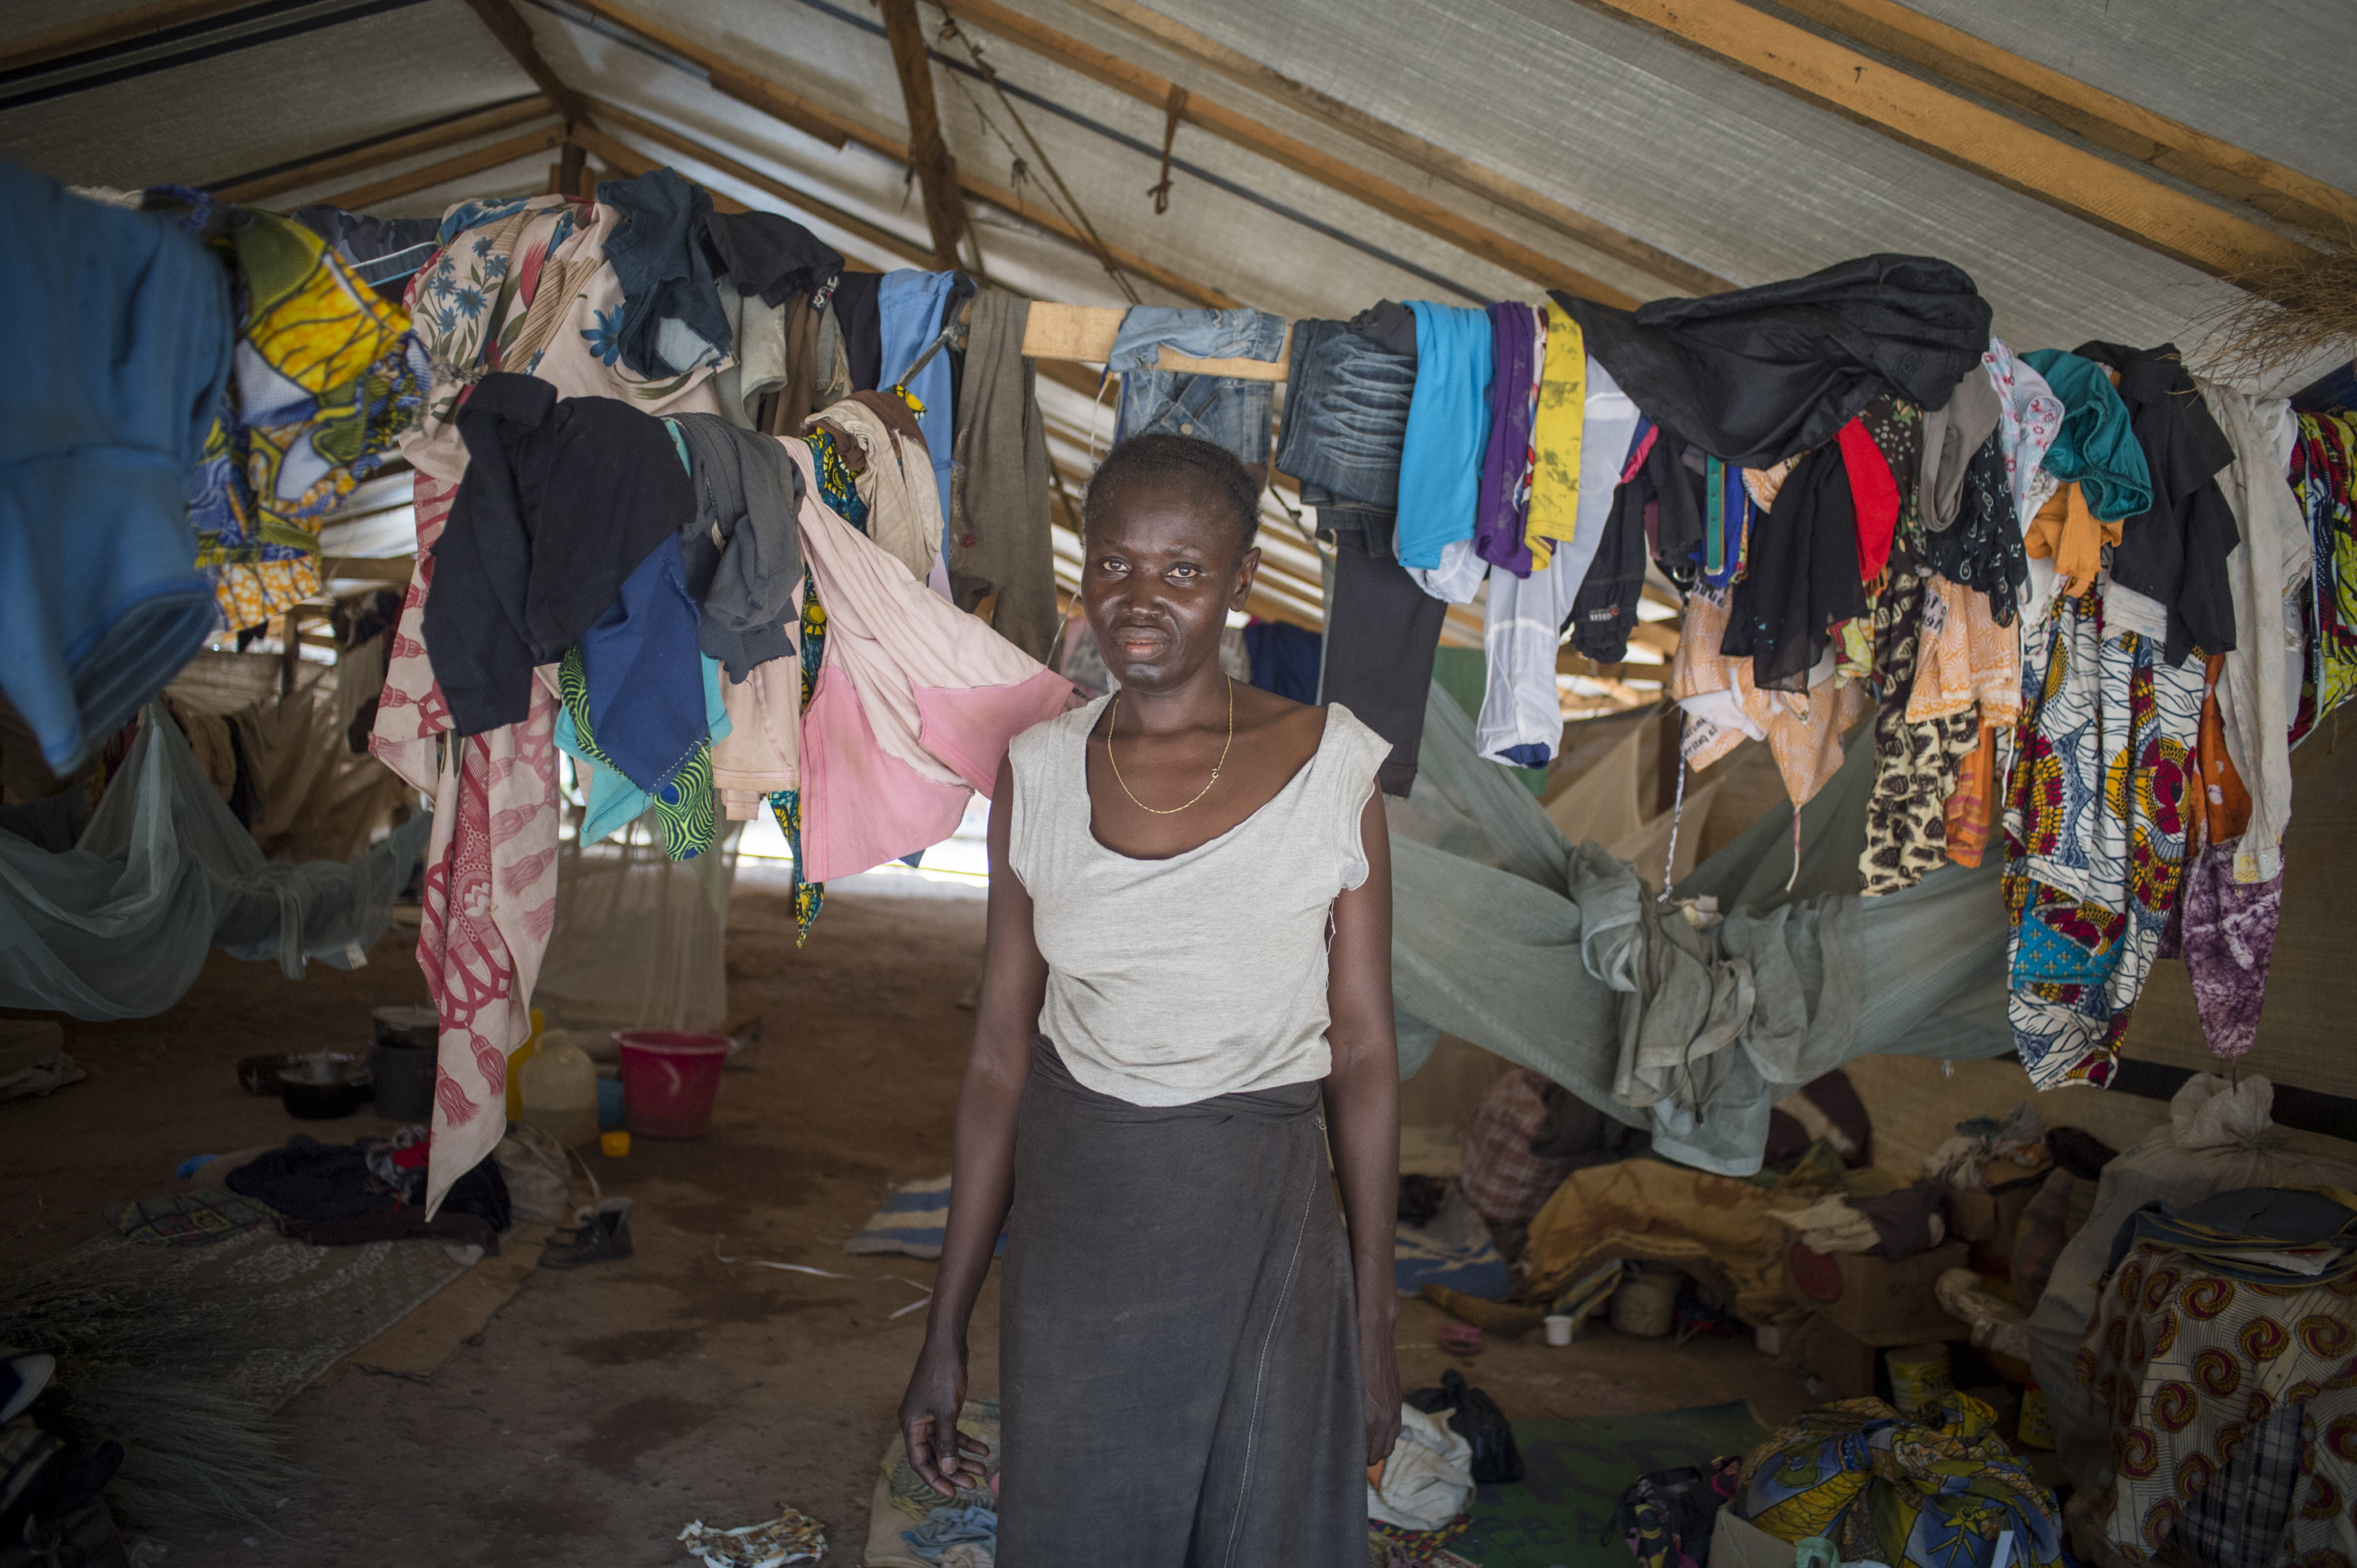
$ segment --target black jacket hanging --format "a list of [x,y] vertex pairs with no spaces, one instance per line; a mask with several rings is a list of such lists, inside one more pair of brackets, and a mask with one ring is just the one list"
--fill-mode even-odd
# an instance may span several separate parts
[[1747,575],[1733,589],[1722,654],[1753,659],[1755,685],[1759,690],[1805,691],[1812,672],[1830,644],[1829,628],[1867,613],[1857,564],[1856,511],[1846,467],[1837,445],[1829,444],[1809,452],[1784,480],[1769,512],[1756,522]]

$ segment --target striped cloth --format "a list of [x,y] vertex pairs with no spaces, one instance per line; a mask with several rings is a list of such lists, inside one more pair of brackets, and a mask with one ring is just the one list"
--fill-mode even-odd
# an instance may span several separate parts
[[[895,1183],[884,1203],[857,1233],[844,1244],[845,1252],[856,1254],[899,1254],[936,1261],[942,1254],[950,1205],[951,1176]],[[996,1251],[1003,1253],[1006,1240],[1002,1231]]]

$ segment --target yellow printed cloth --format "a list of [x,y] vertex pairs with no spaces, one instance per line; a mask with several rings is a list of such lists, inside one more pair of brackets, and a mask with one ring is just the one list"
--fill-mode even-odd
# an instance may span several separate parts
[[1532,554],[1534,573],[1546,570],[1550,564],[1553,543],[1573,540],[1578,510],[1586,401],[1586,359],[1582,329],[1559,304],[1548,304],[1544,369],[1532,439],[1534,456],[1524,537]]
[[320,588],[317,533],[323,521],[392,451],[420,404],[424,384],[406,357],[407,313],[351,276],[315,233],[276,214],[242,209],[213,242],[234,264],[242,310],[231,382],[190,484],[190,512],[198,541],[197,565],[210,573],[223,625],[237,628],[259,623]]

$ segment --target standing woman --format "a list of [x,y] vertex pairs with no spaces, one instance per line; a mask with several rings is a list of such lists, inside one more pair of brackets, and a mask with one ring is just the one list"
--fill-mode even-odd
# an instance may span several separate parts
[[1256,570],[1257,487],[1232,454],[1201,440],[1147,434],[1116,446],[1086,493],[1082,600],[1117,693],[1017,736],[993,793],[988,943],[977,1026],[959,1102],[951,1213],[924,1346],[899,1413],[911,1462],[941,1491],[981,1468],[953,1427],[965,1391],[966,1326],[1003,1223],[1009,1230],[1000,1303],[1003,1459],[998,1561],[1011,1568],[1356,1568],[1366,1560],[1365,1466],[1386,1457],[1399,1428],[1393,1261],[1397,1160],[1397,1063],[1391,1002],[1389,843],[1374,775],[1389,746],[1342,707],[1308,707],[1230,679],[1217,660],[1227,612],[1243,607]]

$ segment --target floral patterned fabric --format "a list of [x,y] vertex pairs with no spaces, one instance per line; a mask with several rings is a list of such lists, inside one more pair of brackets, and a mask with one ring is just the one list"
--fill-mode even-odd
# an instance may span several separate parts
[[[2357,1562],[2357,1276],[2315,1284],[2251,1283],[2217,1275],[2185,1253],[2147,1241],[2128,1256],[2104,1288],[2094,1322],[2074,1360],[2073,1375],[2110,1420],[2117,1481],[2107,1538],[2130,1562],[2146,1562],[2171,1546],[2192,1547],[2192,1561],[2298,1564],[2301,1568],[2348,1568]],[[2235,1501],[2242,1518],[2219,1521],[2219,1503]]]
[[2007,796],[2005,897],[2012,921],[2008,1010],[2018,1053],[2036,1088],[2110,1081],[2132,1006],[2140,993],[2177,899],[2186,843],[2186,803],[2204,686],[2200,665],[2168,666],[2158,639],[2133,631],[2106,635],[2101,593],[2061,600],[2025,655],[2025,703]]
[[276,214],[241,209],[221,229],[213,243],[233,258],[242,312],[231,384],[189,486],[190,519],[199,541],[196,564],[210,575],[223,627],[252,627],[320,590],[318,529],[363,478],[383,463],[419,407],[424,388],[404,356],[408,315],[357,280],[311,231]]
[[2314,568],[2310,593],[2303,607],[2309,660],[2299,706],[2290,728],[2293,742],[2305,738],[2321,718],[2357,693],[2357,504],[2352,504],[2352,477],[2357,477],[2357,421],[2346,414],[2300,414],[2288,477],[2314,540]]
[[1821,1535],[1832,1540],[1842,1560],[1958,1568],[1992,1568],[2002,1532],[2013,1532],[2012,1562],[2042,1568],[2062,1562],[2059,1511],[2052,1498],[1996,1434],[1994,1412],[1970,1396],[1949,1391],[1912,1420],[1875,1398],[1842,1401],[1805,1412],[1778,1429],[1745,1463],[1734,1509],[1755,1526],[1787,1542]]
[[1999,395],[2000,413],[1997,435],[2016,516],[2026,521],[2035,515],[2060,483],[2040,463],[2061,429],[2067,410],[2040,373],[2015,357],[2001,340],[1992,338],[1982,362]]

